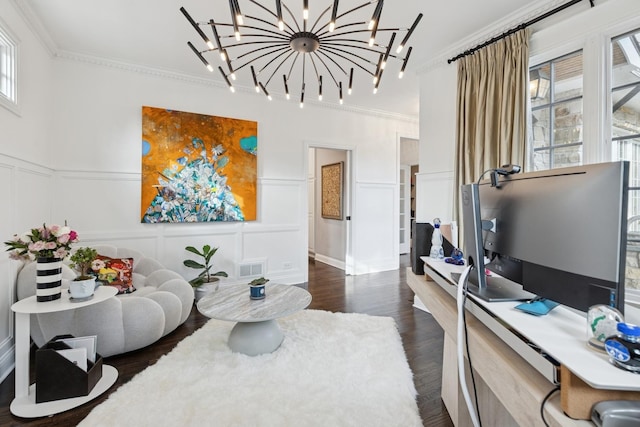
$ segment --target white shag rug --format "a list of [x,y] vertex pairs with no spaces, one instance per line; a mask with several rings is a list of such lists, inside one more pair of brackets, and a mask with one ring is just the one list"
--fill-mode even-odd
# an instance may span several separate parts
[[285,337],[281,347],[273,353],[253,357],[231,352],[226,341],[234,323],[212,320],[178,344],[175,349],[111,394],[107,400],[95,408],[79,425],[83,427],[94,426],[222,426],[280,427],[287,426],[368,426],[400,427],[423,426],[416,403],[416,391],[397,328],[392,318],[348,313],[334,313],[316,310],[306,310],[278,320]]

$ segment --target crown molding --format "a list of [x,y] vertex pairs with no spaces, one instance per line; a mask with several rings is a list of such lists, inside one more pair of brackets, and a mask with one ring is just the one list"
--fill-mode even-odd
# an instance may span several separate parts
[[454,44],[446,48],[429,61],[416,68],[416,74],[420,75],[443,65],[453,65],[447,64],[447,60],[455,56],[459,53],[470,49],[481,44],[514,28],[521,24],[537,17],[563,4],[567,3],[567,0],[549,0],[543,3],[535,1],[533,5],[526,6],[506,16],[490,25],[474,33]]
[[[148,75],[160,78],[176,80],[193,84],[221,89],[228,91],[227,85],[221,82],[174,71],[136,64],[114,59],[109,59],[101,57],[62,50],[58,50],[54,55],[55,59],[84,63],[102,67],[112,68],[129,72]],[[407,115],[386,111],[373,109],[356,105],[341,105],[328,102],[320,102],[309,100],[305,102],[305,108],[310,106],[341,111],[346,111],[354,113],[396,120],[414,124],[419,123],[419,116]],[[235,91],[255,95],[255,89],[252,87],[234,85]],[[285,100],[285,95],[280,93],[272,93],[273,101],[281,101],[290,102]]]
[[44,25],[38,16],[33,10],[28,0],[10,0],[10,1],[27,25],[50,56],[55,57],[58,47],[51,37],[49,32]]

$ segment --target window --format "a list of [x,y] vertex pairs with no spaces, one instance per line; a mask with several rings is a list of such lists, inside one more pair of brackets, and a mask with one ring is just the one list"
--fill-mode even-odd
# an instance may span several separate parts
[[17,106],[17,46],[15,42],[3,25],[2,21],[0,21],[0,103],[10,109],[15,110]]
[[531,170],[541,170],[578,165],[582,164],[583,138],[583,59],[582,50],[544,63],[531,68],[529,72],[530,83],[531,115],[530,119],[531,127],[530,145],[529,149]]
[[635,31],[612,39],[611,54],[611,80],[612,91],[611,95],[612,107],[611,123],[612,147],[612,160],[628,160],[630,164],[630,171],[629,218],[638,218],[638,220],[630,220],[629,231],[636,233],[640,236],[640,173],[640,30]]

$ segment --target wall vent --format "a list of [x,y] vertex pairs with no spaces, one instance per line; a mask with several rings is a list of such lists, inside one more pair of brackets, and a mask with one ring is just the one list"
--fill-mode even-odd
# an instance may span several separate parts
[[264,262],[253,262],[251,263],[244,263],[240,265],[240,278],[256,276],[262,276],[265,269],[264,266]]

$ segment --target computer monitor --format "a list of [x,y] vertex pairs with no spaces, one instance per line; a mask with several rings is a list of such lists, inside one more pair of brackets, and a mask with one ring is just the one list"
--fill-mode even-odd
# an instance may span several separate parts
[[[489,181],[462,186],[464,249],[470,263],[479,267],[472,271],[470,292],[488,300],[507,300],[511,291],[526,291],[584,312],[592,305],[605,304],[624,312],[624,280],[625,276],[629,166],[628,162],[611,162],[506,176],[501,178],[499,187],[491,186]],[[501,276],[496,287],[493,283],[497,277],[485,277],[484,267]],[[531,294],[516,294],[512,299],[529,299]]]

